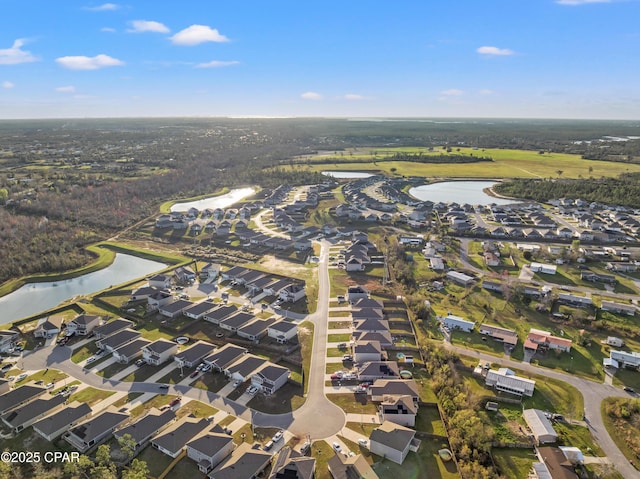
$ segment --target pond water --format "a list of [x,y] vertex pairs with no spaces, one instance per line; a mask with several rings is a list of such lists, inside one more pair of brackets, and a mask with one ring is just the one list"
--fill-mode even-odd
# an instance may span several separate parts
[[232,190],[228,193],[221,195],[206,198],[189,202],[176,203],[170,207],[170,211],[186,211],[193,207],[201,211],[208,208],[212,209],[221,208],[226,208],[255,193],[254,189],[250,187],[245,188],[240,188]]
[[410,189],[408,194],[422,201],[444,202],[442,203],[455,202],[462,204],[467,203],[473,205],[475,204],[486,205],[493,203],[503,205],[515,203],[517,201],[494,197],[485,193],[483,189],[491,187],[497,183],[493,181],[447,181],[418,186]]
[[328,176],[335,178],[342,179],[350,179],[367,178],[375,175],[369,173],[352,171],[323,171],[322,174]]
[[111,265],[104,269],[63,281],[36,283],[28,283],[11,293],[0,298],[0,324],[9,323],[54,307],[62,302],[79,295],[91,294],[111,286],[129,281],[163,269],[165,264],[129,255],[118,253]]

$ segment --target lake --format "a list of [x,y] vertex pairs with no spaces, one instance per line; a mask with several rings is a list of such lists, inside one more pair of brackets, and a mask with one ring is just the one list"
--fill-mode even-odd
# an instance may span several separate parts
[[5,324],[52,308],[63,302],[76,296],[90,294],[112,286],[142,277],[165,268],[165,264],[129,255],[118,253],[111,265],[106,268],[74,278],[62,281],[35,283],[28,283],[11,293],[0,298],[0,324]]
[[328,176],[335,178],[342,179],[350,179],[367,178],[375,175],[363,172],[347,171],[322,171],[322,174]]
[[254,189],[250,187],[245,188],[240,188],[232,190],[230,192],[223,195],[214,196],[194,201],[188,202],[175,203],[171,206],[170,211],[186,211],[193,207],[201,211],[208,208],[212,209],[228,207],[249,196],[255,193]]
[[486,194],[483,189],[492,187],[497,182],[489,181],[445,181],[411,188],[408,193],[412,196],[420,200],[425,201],[441,202],[445,203],[454,202],[461,204],[467,203],[473,205],[475,204],[486,205],[493,203],[501,205],[512,204],[516,202],[515,200],[504,199],[491,196]]

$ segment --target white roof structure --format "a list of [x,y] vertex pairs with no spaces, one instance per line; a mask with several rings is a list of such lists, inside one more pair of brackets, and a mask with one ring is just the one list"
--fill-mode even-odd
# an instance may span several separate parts
[[490,370],[488,371],[485,379],[486,385],[491,386],[500,391],[506,392],[520,396],[532,396],[535,388],[535,381],[515,375],[513,371],[507,368],[500,368],[498,371]]
[[557,442],[558,436],[545,412],[538,409],[525,409],[523,412],[523,417],[536,440],[540,444]]

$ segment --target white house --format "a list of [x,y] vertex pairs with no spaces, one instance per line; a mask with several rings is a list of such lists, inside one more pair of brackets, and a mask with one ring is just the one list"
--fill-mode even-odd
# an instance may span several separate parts
[[[617,368],[629,368],[636,369],[640,368],[640,353],[636,352],[630,352],[615,350],[611,350],[609,358],[610,362],[605,362],[605,366],[611,365]],[[603,361],[607,361],[606,357]]]
[[233,452],[235,446],[232,437],[223,433],[208,433],[191,441],[186,445],[188,457],[196,462],[200,471],[206,475],[225,458]]
[[558,440],[558,435],[550,421],[546,416],[545,412],[537,409],[525,409],[523,412],[523,418],[527,424],[538,444],[544,444],[553,443]]
[[475,325],[475,322],[464,320],[463,318],[450,314],[445,317],[441,318],[441,322],[442,326],[450,330],[458,330],[466,332],[472,331]]
[[532,262],[530,265],[530,270],[535,273],[540,273],[554,275],[557,273],[557,265],[546,264],[542,263]]
[[378,414],[381,422],[388,421],[404,426],[411,427],[415,427],[415,421],[418,410],[418,404],[414,402],[412,396],[408,395],[401,395],[399,396],[393,395],[391,396],[386,396],[378,407]]
[[628,304],[619,303],[608,301],[603,300],[601,304],[601,308],[603,311],[607,311],[616,313],[621,314],[625,314],[629,316],[634,316],[636,311],[636,307],[634,305]]
[[267,328],[267,333],[268,337],[274,338],[278,343],[284,343],[296,337],[297,335],[297,324],[290,322],[282,320],[275,323],[271,325]]
[[173,355],[177,354],[178,350],[178,344],[161,338],[149,344],[148,344],[142,348],[142,354],[144,361],[151,365],[159,365],[171,359]]
[[419,447],[420,441],[415,440],[415,431],[406,427],[385,420],[379,427],[371,432],[369,448],[372,453],[390,460],[398,464],[402,464],[410,451],[416,451]]
[[498,370],[489,370],[486,375],[485,382],[487,386],[495,388],[497,390],[521,396],[532,396],[535,388],[535,381],[515,375],[513,371],[507,368],[501,368]]
[[269,363],[251,376],[251,384],[259,387],[262,392],[267,395],[271,395],[283,386],[287,381],[291,371],[285,367],[275,365]]
[[446,278],[450,280],[463,286],[470,286],[475,280],[475,278],[458,271],[450,271],[446,273]]

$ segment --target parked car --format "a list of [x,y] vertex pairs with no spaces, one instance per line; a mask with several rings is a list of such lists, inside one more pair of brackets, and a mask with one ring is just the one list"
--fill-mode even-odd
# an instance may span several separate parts
[[337,442],[333,442],[332,446],[335,452],[341,452],[341,446]]
[[181,402],[181,397],[178,397],[174,399],[169,403],[170,408],[171,407],[173,407],[177,405]]
[[237,388],[242,382],[243,381],[237,380],[233,382],[233,388]]
[[[50,382],[51,383],[47,383],[45,386],[46,389],[52,389],[54,387],[54,383]],[[76,387],[77,389],[77,386]]]
[[139,367],[140,367],[146,364],[146,361],[143,359],[139,359],[135,361],[135,365]]
[[193,378],[194,378],[198,376],[200,372],[200,371],[197,370],[195,371],[188,377]]
[[247,389],[247,393],[251,395],[255,395],[258,391],[260,389],[256,386],[251,386]]
[[16,382],[18,382],[23,380],[27,378],[28,374],[26,373],[22,373],[16,377]]
[[160,384],[159,387],[159,389],[166,390],[170,389],[168,384]]
[[96,361],[98,358],[94,357],[96,356],[91,356],[86,360],[85,364],[90,364]]
[[282,431],[278,431],[272,438],[273,441],[276,442],[277,442],[283,438],[283,433]]
[[264,451],[268,451],[272,448],[274,444],[273,441],[268,441],[263,448]]
[[366,447],[368,445],[368,441],[366,439],[362,438],[358,439],[358,445]]
[[343,356],[343,361],[353,361],[353,356],[348,354],[344,355]]
[[626,386],[622,389],[626,392],[633,394],[635,393],[635,390],[633,388]]

